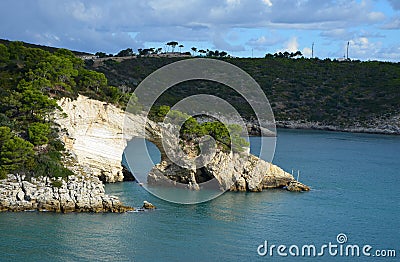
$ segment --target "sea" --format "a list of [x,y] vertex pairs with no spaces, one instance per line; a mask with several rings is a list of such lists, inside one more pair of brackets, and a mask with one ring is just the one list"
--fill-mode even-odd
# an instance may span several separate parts
[[[119,197],[125,204],[140,208],[144,199],[158,206],[156,210],[118,214],[92,214],[80,213],[62,214],[31,212],[15,213],[0,213],[0,261],[282,261],[341,261],[345,260],[372,261],[400,261],[400,136],[278,129],[277,145],[273,162],[289,172],[293,171],[296,178],[299,170],[299,181],[312,187],[310,192],[294,193],[280,189],[268,190],[259,193],[227,192],[212,200],[203,203],[188,205],[171,203],[153,196],[136,182],[126,182],[106,185],[106,192]],[[251,147],[256,148],[261,139],[251,138]],[[153,151],[155,159],[158,152]]]

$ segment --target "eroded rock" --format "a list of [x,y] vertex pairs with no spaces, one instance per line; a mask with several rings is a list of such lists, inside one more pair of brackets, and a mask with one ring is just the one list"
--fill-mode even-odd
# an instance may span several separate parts
[[156,209],[156,207],[151,203],[147,201],[144,201],[143,204],[142,208],[147,209]]
[[[65,213],[72,212],[125,212],[134,209],[130,207],[124,206],[116,196],[109,196],[104,193],[104,186],[100,180],[96,177],[74,176],[70,176],[64,180],[46,177],[32,178],[30,181],[22,180],[19,175],[9,175],[8,179],[0,180],[0,211],[20,211],[33,210],[42,211],[61,212]],[[62,181],[61,186],[57,187],[52,184],[55,180]]]
[[[91,99],[84,96],[79,96],[76,101],[64,98],[59,101],[60,106],[68,117],[57,117],[56,121],[65,131],[62,137],[66,147],[72,154],[76,162],[73,166],[77,167],[81,170],[73,170],[78,174],[93,174],[105,182],[115,182],[124,180],[124,171],[121,165],[121,158],[126,145],[126,141],[133,137],[140,137],[145,138],[154,143],[160,151],[162,162],[154,167],[148,175],[148,184],[160,184],[197,190],[201,189],[201,183],[209,179],[215,178],[219,186],[222,190],[259,192],[264,189],[288,187],[294,179],[291,175],[275,165],[266,162],[250,154],[245,154],[217,152],[204,168],[196,168],[195,164],[191,163],[190,158],[186,159],[188,164],[183,168],[169,161],[163,148],[162,142],[173,145],[173,136],[169,139],[166,131],[174,126],[164,126],[153,122],[140,115],[131,115],[116,107],[107,103]],[[87,199],[79,199],[78,203],[79,209],[87,209]],[[188,157],[170,152],[178,159],[183,159]],[[109,207],[109,200],[102,202]],[[295,183],[289,188],[296,188]],[[134,180],[133,176],[127,179]]]
[[292,181],[291,181],[287,187],[287,191],[288,190],[292,192],[296,192],[309,191],[310,189],[309,187],[295,180],[294,180]]
[[293,176],[274,164],[267,162],[251,154],[227,153],[218,151],[209,163],[196,172],[197,176],[192,176],[193,170],[180,167],[174,163],[165,160],[153,167],[148,176],[148,183],[155,185],[166,185],[178,187],[194,189],[192,185],[196,185],[198,190],[202,188],[201,182],[198,184],[199,174],[203,173],[217,181],[218,186],[221,190],[258,192],[264,189],[279,188],[287,187],[289,191],[309,191],[308,187],[300,183],[296,183]]
[[[116,106],[80,95],[76,100],[65,98],[60,99],[58,103],[63,111],[56,115],[55,120],[65,132],[60,136],[66,148],[74,157],[78,165],[87,169],[85,173],[90,173],[98,177],[104,182],[110,183],[115,182],[119,182],[124,180],[124,171],[121,164],[122,156],[124,150],[126,146],[126,140],[135,136],[145,137],[144,131],[140,128],[145,121],[145,117],[138,115],[130,115],[126,118],[125,112]],[[124,137],[123,131],[129,134],[130,137]]]

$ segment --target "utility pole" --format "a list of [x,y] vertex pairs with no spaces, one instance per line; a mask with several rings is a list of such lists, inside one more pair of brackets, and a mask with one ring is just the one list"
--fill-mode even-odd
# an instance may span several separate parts
[[347,60],[349,60],[349,42],[348,40],[347,47]]
[[314,41],[312,44],[312,57],[310,58],[313,58],[314,54],[313,56],[314,52]]

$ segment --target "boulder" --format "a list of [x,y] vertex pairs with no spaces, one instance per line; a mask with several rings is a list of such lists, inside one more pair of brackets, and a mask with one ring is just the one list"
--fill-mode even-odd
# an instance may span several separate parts
[[16,197],[17,200],[19,201],[23,201],[25,198],[25,194],[22,190],[21,188],[21,190],[17,192]]
[[233,188],[231,188],[231,191],[236,191],[234,190],[241,191],[246,191],[247,189],[246,185],[246,181],[244,177],[239,177],[241,178],[237,179]]
[[292,192],[296,192],[309,191],[310,189],[309,187],[295,180],[292,180],[287,187],[287,190]]
[[114,196],[109,196],[104,193],[104,186],[100,180],[96,177],[75,176],[71,176],[66,179],[61,181],[61,187],[54,187],[53,183],[57,179],[45,177],[34,178],[29,181],[23,180],[17,175],[14,177],[9,177],[9,179],[2,180],[0,184],[0,211],[18,211],[33,210],[42,211],[61,212],[65,213],[72,212],[126,212],[134,209],[130,207],[123,206],[120,200]]
[[143,204],[142,208],[147,209],[156,209],[156,207],[151,203],[147,201],[144,201]]

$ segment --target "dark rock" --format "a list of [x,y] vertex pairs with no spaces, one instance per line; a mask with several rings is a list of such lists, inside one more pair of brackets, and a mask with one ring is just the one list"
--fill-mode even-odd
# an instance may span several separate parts
[[286,187],[288,191],[295,192],[309,191],[310,189],[309,187],[295,180],[291,180],[293,181],[290,181],[288,186]]
[[147,209],[156,209],[156,207],[154,205],[147,201],[144,201],[143,204],[142,208]]

